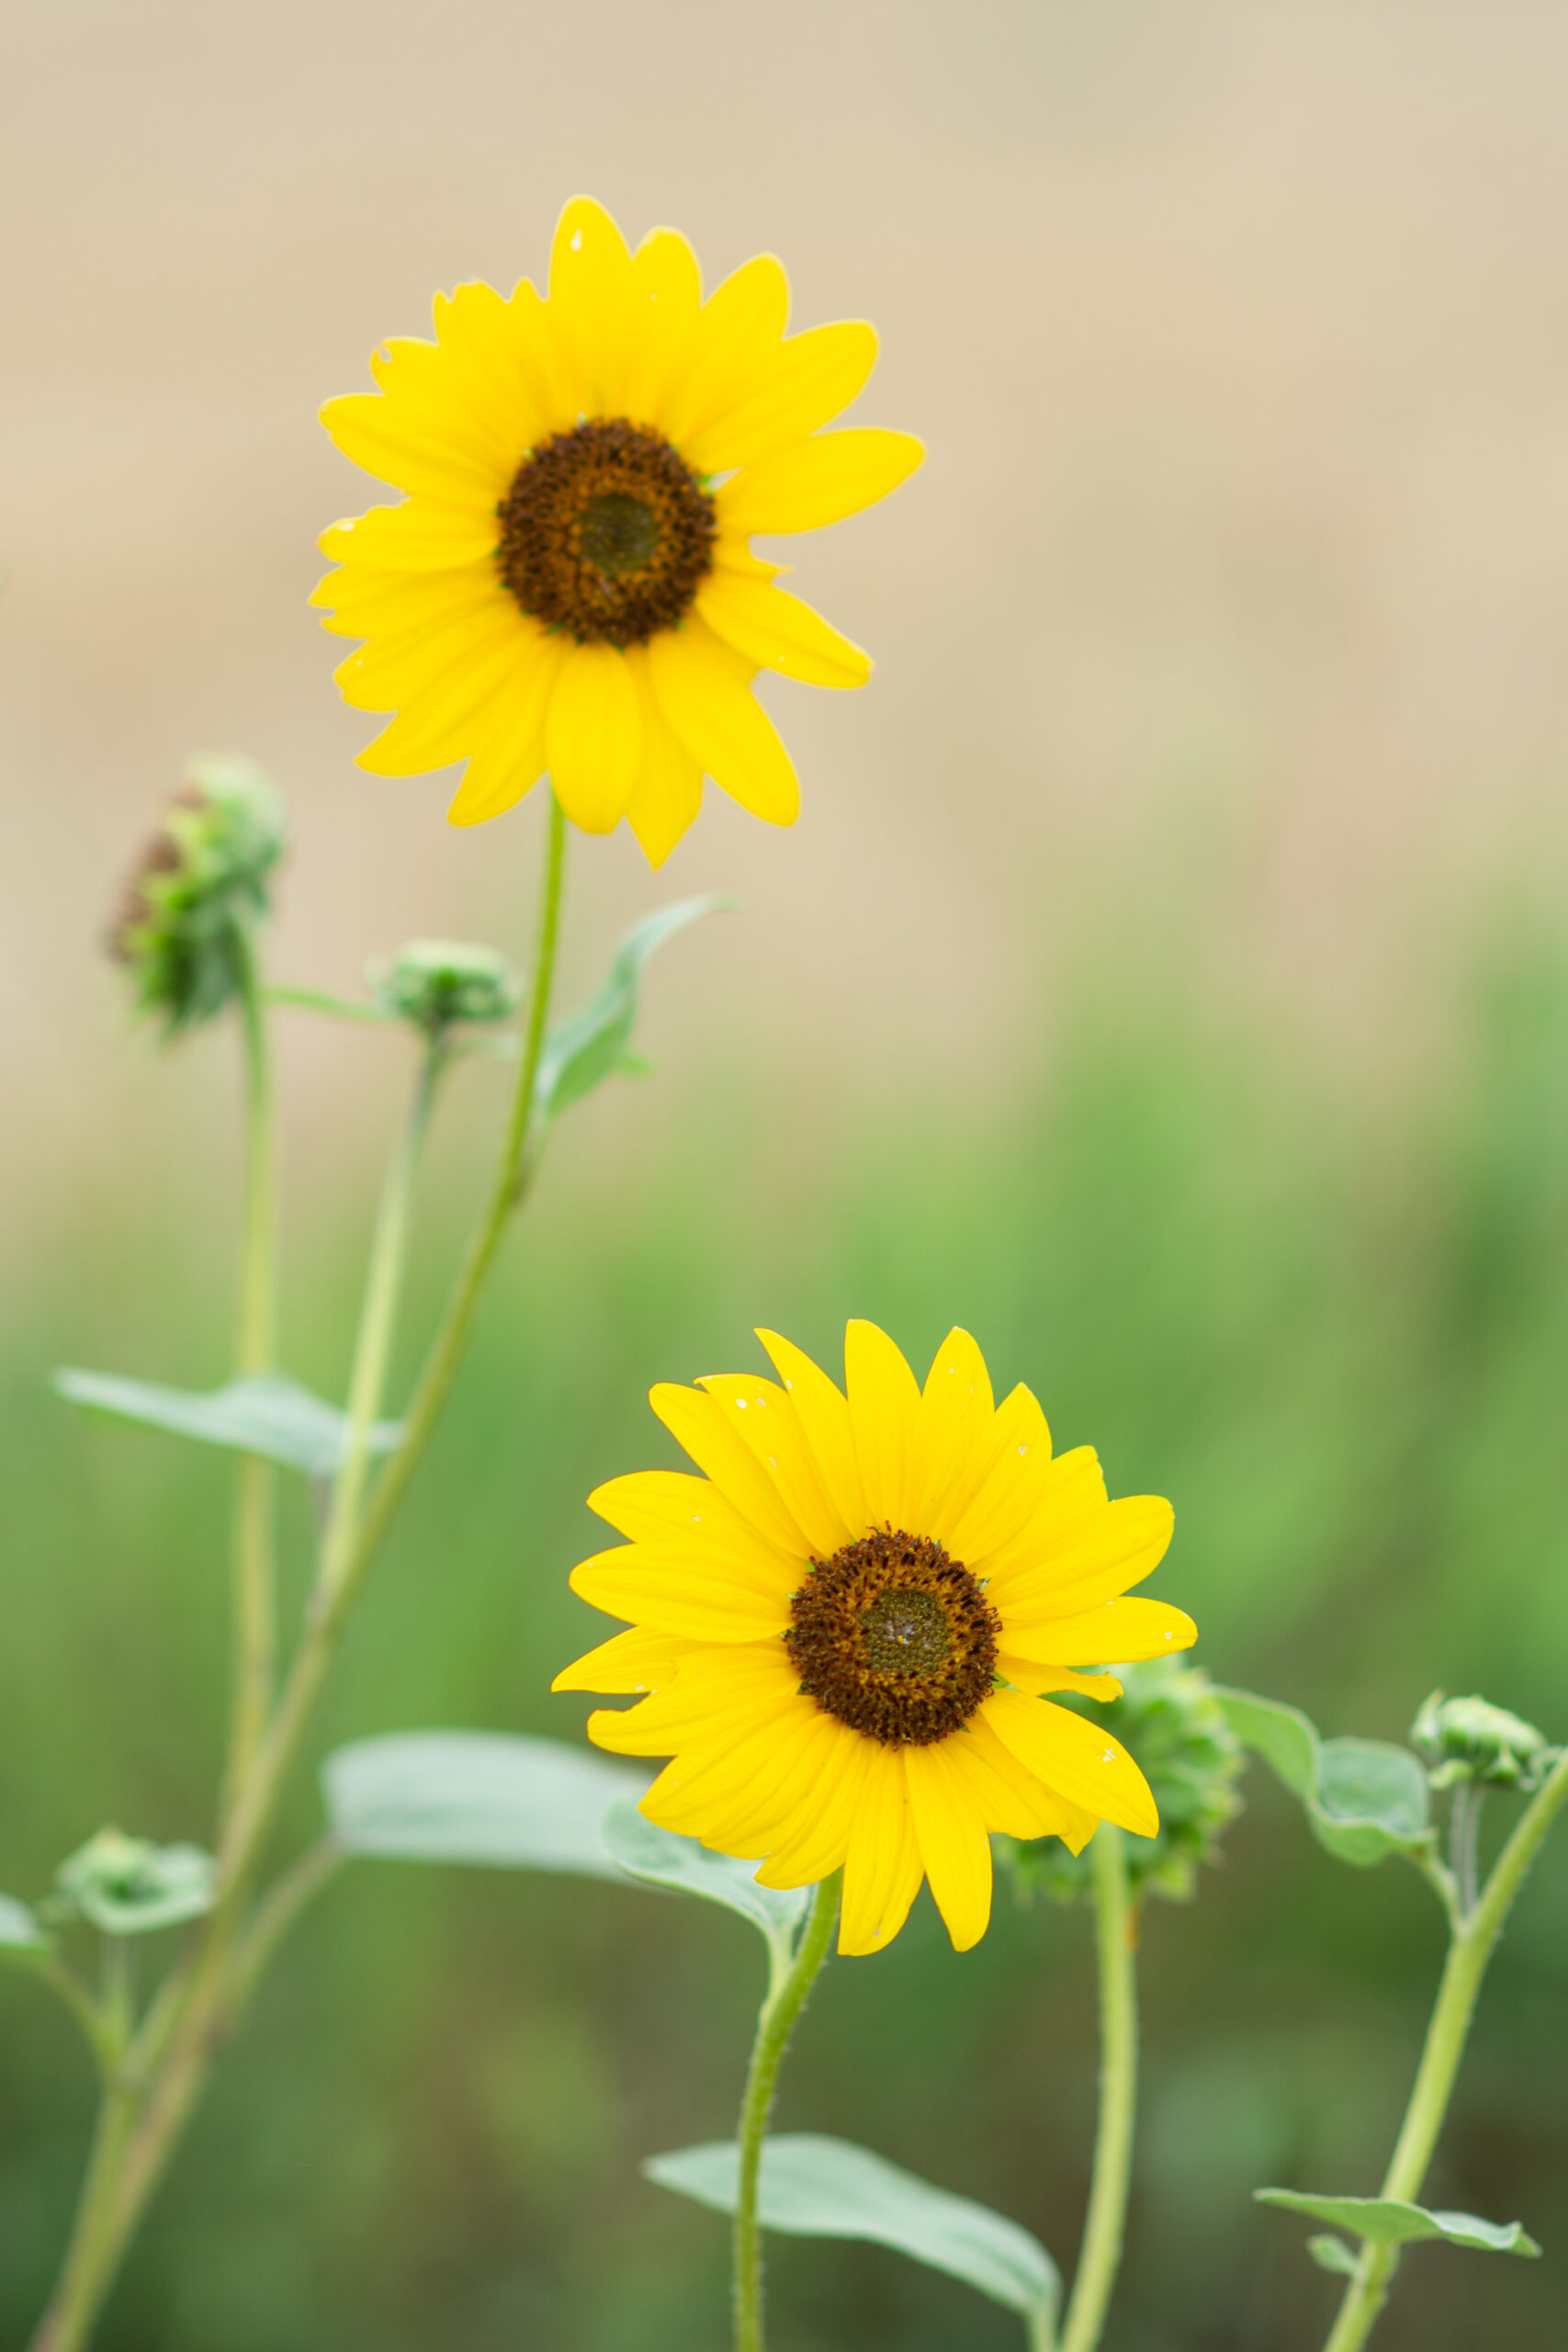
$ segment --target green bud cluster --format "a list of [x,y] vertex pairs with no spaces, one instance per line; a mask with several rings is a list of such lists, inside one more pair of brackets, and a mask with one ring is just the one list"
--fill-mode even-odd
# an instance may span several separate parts
[[211,1857],[197,1847],[182,1844],[161,1847],[108,1826],[97,1833],[61,1865],[56,1876],[57,1895],[39,1908],[53,1920],[79,1917],[108,1934],[141,1933],[199,1917],[212,1906],[215,1870]]
[[1450,1699],[1438,1690],[1423,1702],[1411,1731],[1411,1743],[1428,1762],[1430,1785],[1438,1789],[1461,1781],[1529,1792],[1540,1787],[1557,1754],[1537,1728],[1508,1711],[1494,1705],[1476,1695]]
[[166,1035],[173,1035],[213,1018],[239,993],[244,982],[252,927],[268,908],[267,884],[285,843],[285,813],[280,796],[257,766],[238,756],[210,755],[197,761],[131,876],[109,936],[110,952],[130,971],[138,1010],[162,1017]]
[[[1123,1684],[1122,1698],[1104,1705],[1072,1692],[1051,1693],[1051,1702],[1070,1708],[1112,1734],[1127,1749],[1147,1778],[1158,1808],[1161,1826],[1153,1839],[1129,1835],[1125,1843],[1132,1899],[1154,1894],[1177,1902],[1193,1898],[1198,1864],[1218,1860],[1222,1834],[1242,1807],[1237,1785],[1246,1758],[1201,1669],[1165,1658],[1115,1668]],[[1089,1895],[1092,1886],[1092,1863],[1089,1849],[1076,1857],[1055,1838],[1025,1844],[1008,1840],[1010,1860],[1021,1893],[1041,1888],[1055,1900],[1069,1902]]]
[[457,1023],[494,1023],[509,1018],[523,998],[523,985],[503,956],[479,944],[417,939],[405,944],[389,965],[372,967],[367,977],[374,998],[384,1012],[434,1035]]

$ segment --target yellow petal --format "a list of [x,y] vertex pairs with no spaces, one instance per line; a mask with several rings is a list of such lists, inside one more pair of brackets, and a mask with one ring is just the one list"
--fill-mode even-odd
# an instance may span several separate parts
[[659,228],[644,238],[631,262],[630,321],[625,351],[615,380],[609,390],[608,404],[615,413],[648,425],[657,422],[664,394],[689,346],[696,324],[701,300],[701,277],[696,256],[685,238],[674,231]]
[[531,660],[519,663],[497,696],[487,732],[471,759],[463,782],[448,811],[448,820],[457,827],[486,821],[516,803],[536,782],[545,766],[545,718],[570,647],[541,631],[533,644]]
[[659,1384],[650,1391],[649,1401],[656,1414],[720,1493],[773,1551],[805,1566],[811,1547],[773,1482],[714,1397],[673,1384]]
[[1139,1768],[1111,1735],[1070,1711],[1013,1690],[998,1690],[983,1704],[981,1713],[1010,1752],[1051,1789],[1100,1819],[1108,1819],[1136,1834],[1152,1837],[1158,1831],[1158,1817],[1152,1793]]
[[809,1787],[818,1758],[818,1730],[826,1718],[796,1695],[718,1748],[685,1749],[649,1793],[662,1825],[740,1858],[761,1859],[800,1803],[795,1792]]
[[750,812],[773,824],[793,824],[799,808],[799,789],[793,765],[770,720],[750,691],[745,666],[699,619],[692,618],[679,629],[656,635],[648,647],[649,671],[656,698],[668,724],[687,752],[717,784]]
[[773,1383],[750,1375],[710,1375],[699,1384],[718,1404],[732,1427],[766,1472],[778,1491],[793,1523],[800,1529],[812,1556],[827,1558],[851,1539],[822,1484],[804,1432],[786,1392]]
[[729,407],[761,376],[775,355],[787,322],[789,293],[786,275],[775,256],[761,254],[749,261],[720,284],[694,321],[680,370],[672,375],[654,422],[684,455],[686,443],[711,417]]
[[1099,1525],[1099,1517],[1109,1500],[1100,1466],[1093,1448],[1082,1445],[1053,1459],[1035,1490],[1037,1498],[1033,1512],[1004,1544],[994,1545],[987,1555],[987,1572],[999,1590],[1017,1578],[1026,1583],[1036,1576],[1043,1557],[1064,1555]]
[[1119,1598],[1081,1613],[1031,1624],[1021,1624],[1009,1614],[1003,1617],[1005,1647],[1021,1658],[1107,1662],[1136,1661],[1176,1653],[1192,1645],[1198,1637],[1195,1623],[1186,1612],[1168,1604],[1137,1598]]
[[590,198],[578,197],[564,206],[553,241],[549,279],[549,316],[568,372],[577,390],[577,406],[589,416],[604,413],[606,396],[622,364],[631,315],[632,277],[630,257],[619,229],[606,210]]
[[956,1328],[949,1334],[934,1360],[921,1393],[914,1433],[909,1502],[912,1528],[940,1538],[956,1522],[991,1465],[994,1400],[990,1380],[979,1348],[969,1333]]
[[639,647],[626,655],[637,686],[642,721],[642,757],[626,807],[626,818],[652,867],[660,868],[700,812],[703,789],[703,770],[671,730],[654,696],[645,652]]
[[533,435],[535,421],[522,403],[520,385],[508,396],[460,337],[445,347],[423,338],[392,338],[372,356],[370,368],[387,402],[389,426],[472,458],[490,477],[509,483]]
[[1086,1674],[1055,1663],[1039,1662],[1004,1650],[998,1656],[996,1670],[1000,1678],[1029,1695],[1037,1696],[1057,1690],[1071,1689],[1104,1704],[1122,1696],[1122,1683],[1111,1673]]
[[1078,1815],[1026,1768],[998,1738],[982,1713],[943,1745],[943,1753],[968,1787],[988,1828],[1030,1840],[1049,1834],[1065,1835],[1077,1826]]
[[1170,1504],[1160,1497],[1130,1497],[1099,1505],[1056,1527],[1046,1511],[1032,1521],[1022,1539],[987,1560],[991,1599],[1011,1621],[1032,1624],[1102,1604],[1148,1576],[1168,1550],[1175,1522]]
[[1021,1384],[1001,1402],[992,1424],[990,1463],[969,1501],[942,1539],[951,1554],[969,1566],[973,1573],[989,1577],[991,1555],[1032,1518],[1050,1464],[1051,1439],[1043,1415],[1033,1395]]
[[947,1758],[948,1742],[908,1747],[904,1758],[912,1817],[927,1879],[955,1950],[967,1951],[979,1941],[988,1926],[992,1880],[990,1849],[984,1819],[968,1785]]
[[682,443],[682,454],[700,473],[718,472],[764,460],[813,434],[857,397],[874,364],[878,344],[874,330],[866,322],[844,322],[825,325],[790,338],[779,347],[758,378],[739,390],[734,401],[719,408]]
[[857,1956],[886,1949],[903,1925],[924,1872],[913,1826],[901,1750],[875,1747],[870,1758],[865,1781],[851,1834],[845,1864],[843,1904],[838,1948],[841,1954]]
[[777,1889],[788,1889],[817,1883],[843,1863],[873,1759],[880,1752],[875,1745],[823,1715],[833,1735],[816,1792],[793,1832],[783,1835],[756,1875],[759,1883]]
[[624,655],[609,644],[591,644],[572,649],[549,705],[546,724],[547,756],[554,788],[566,815],[584,831],[611,832],[624,813],[641,756],[641,722],[637,688]]
[[475,750],[493,736],[501,712],[515,708],[519,689],[526,695],[544,658],[544,633],[519,615],[519,628],[498,635],[483,650],[466,654],[440,676],[416,691],[378,740],[358,757],[358,764],[373,773],[398,776],[441,765]]
[[333,674],[345,701],[356,708],[378,710],[400,709],[412,704],[420,695],[455,679],[500,645],[519,645],[517,616],[498,604],[481,605],[448,622],[391,639],[376,638],[343,661]]
[[416,647],[448,622],[477,613],[500,617],[506,610],[521,620],[519,610],[487,561],[482,563],[414,572],[352,564],[326,575],[312,593],[311,605],[331,611],[321,625],[333,634],[376,639],[378,650],[390,650],[412,639]]
[[789,1341],[769,1330],[759,1328],[757,1335],[769,1354],[792,1401],[823,1484],[850,1540],[859,1540],[872,1526],[856,1456],[848,1401],[825,1373]]
[[791,1620],[788,1591],[768,1595],[737,1565],[690,1553],[679,1546],[627,1545],[580,1564],[569,1577],[573,1591],[598,1608],[650,1630],[705,1644],[754,1644],[782,1632]]
[[[359,516],[343,519],[322,533],[318,545],[333,561],[348,564],[363,563],[376,570],[418,571],[452,570],[492,560],[500,537],[496,514],[478,505],[449,507],[428,499],[405,499],[400,504],[374,507]],[[330,575],[310,601],[331,604]]]
[[328,401],[320,411],[321,420],[340,449],[356,464],[400,489],[451,505],[491,509],[509,486],[511,477],[503,461],[464,432],[460,414],[446,419],[389,401],[383,393],[344,395]]
[[814,529],[838,521],[886,495],[919,466],[924,446],[913,435],[880,428],[855,428],[815,436],[742,469],[715,493],[720,526],[723,532],[779,534]]
[[695,1541],[702,1544],[716,1544],[734,1555],[754,1546],[760,1563],[767,1567],[784,1565],[786,1555],[766,1541],[709,1480],[677,1472],[656,1471],[624,1475],[596,1488],[588,1498],[589,1507],[625,1535],[638,1543]]
[[857,1318],[847,1325],[845,1345],[846,1380],[851,1424],[867,1509],[873,1524],[913,1532],[908,1518],[911,1465],[910,1452],[921,1394],[898,1348],[875,1326]]
[[727,571],[714,571],[698,592],[695,609],[716,634],[751,664],[770,668],[806,683],[838,688],[856,687],[865,683],[873,668],[869,655],[831,628],[812,607],[784,590]]
[[797,1703],[795,1676],[782,1645],[773,1641],[762,1647],[723,1646],[699,1649],[683,1665],[673,1683],[626,1711],[601,1711],[589,1719],[588,1730],[598,1744],[617,1747],[624,1752],[653,1755],[720,1748]]
[[689,1643],[635,1626],[594,1648],[557,1675],[550,1687],[552,1691],[650,1692],[671,1682],[682,1661],[691,1653]]
[[437,336],[447,360],[464,370],[464,380],[478,401],[489,401],[507,424],[506,442],[513,471],[526,448],[576,424],[576,409],[544,308],[532,286],[523,280],[509,300],[483,282],[460,285],[450,298],[436,295],[434,309]]

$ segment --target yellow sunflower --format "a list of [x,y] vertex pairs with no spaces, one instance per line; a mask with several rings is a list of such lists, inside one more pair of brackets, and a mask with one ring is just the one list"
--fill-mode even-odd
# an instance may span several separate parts
[[451,820],[477,824],[513,806],[547,768],[564,811],[584,831],[609,832],[626,814],[651,863],[660,865],[698,813],[705,772],[754,815],[785,825],[797,814],[799,787],[788,755],[750,686],[761,667],[825,686],[859,686],[871,670],[868,655],[774,582],[779,568],[751,555],[749,536],[808,530],[842,518],[887,493],[919,464],[922,447],[912,435],[873,428],[819,432],[862,390],[877,354],[874,330],[862,321],[832,323],[785,337],[789,284],[775,257],[755,256],[703,300],[697,259],[682,235],[655,229],[633,254],[603,208],[579,198],[560,216],[545,299],[525,279],[508,300],[482,282],[434,300],[435,340],[392,340],[370,362],[380,391],[329,401],[321,419],[344,453],[408,495],[327,530],[320,546],[341,565],[314,592],[333,633],[366,640],[335,674],[355,707],[396,714],[359,761],[377,775],[405,775],[468,758]]
[[976,1943],[989,1920],[991,1829],[1031,1839],[1053,1834],[1079,1852],[1102,1819],[1150,1837],[1159,1823],[1140,1769],[1108,1733],[1041,1694],[1068,1690],[1113,1700],[1120,1683],[1074,1668],[1176,1653],[1197,1638],[1192,1620],[1167,1603],[1121,1597],[1156,1566],[1171,1537],[1171,1506],[1157,1498],[1109,1500],[1094,1451],[1081,1447],[1055,1459],[1041,1408],[1021,1385],[997,1408],[978,1346],[961,1329],[948,1336],[921,1389],[895,1344],[871,1323],[851,1321],[846,1333],[846,1395],[789,1341],[759,1332],[784,1385],[737,1374],[653,1389],[652,1408],[705,1475],[649,1472],[611,1480],[589,1500],[629,1542],[581,1564],[570,1581],[582,1598],[633,1624],[558,1676],[554,1689],[650,1693],[627,1711],[598,1710],[587,1725],[595,1743],[627,1755],[672,1756],[641,1804],[649,1819],[733,1856],[761,1859],[761,1884],[793,1889],[845,1868],[840,1951],[860,1955],[887,1945],[926,1876],[957,1949]]

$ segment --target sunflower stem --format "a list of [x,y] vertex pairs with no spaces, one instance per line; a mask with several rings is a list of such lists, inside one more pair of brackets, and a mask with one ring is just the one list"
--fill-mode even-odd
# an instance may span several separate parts
[[[1445,2117],[1485,1972],[1515,1896],[1554,1816],[1568,1797],[1568,1752],[1566,1748],[1507,1839],[1477,1901],[1455,1925],[1415,2083],[1393,2156],[1379,2194],[1383,2199],[1417,2202]],[[1360,2352],[1389,2293],[1400,2255],[1397,2245],[1366,2241],[1325,2347],[1325,2352]]]
[[738,2132],[739,2173],[733,2234],[734,2352],[764,2352],[763,2287],[758,2203],[761,2158],[782,2059],[796,2020],[827,1956],[839,1911],[841,1871],[818,1883],[794,1956],[786,1969],[772,1968],[748,2069]]
[[1100,2339],[1121,2258],[1131,2177],[1135,2107],[1138,2045],[1136,1987],[1137,1913],[1130,1902],[1123,1834],[1108,1820],[1098,1828],[1092,1844],[1100,2011],[1100,2107],[1091,2188],[1079,2257],[1060,2342],[1060,2352],[1093,2352]]

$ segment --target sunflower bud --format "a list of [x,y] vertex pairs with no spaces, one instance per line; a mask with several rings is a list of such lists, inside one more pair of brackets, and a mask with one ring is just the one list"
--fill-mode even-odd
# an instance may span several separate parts
[[238,993],[244,980],[250,927],[267,910],[267,880],[285,846],[283,801],[262,771],[242,757],[216,755],[196,761],[183,790],[169,804],[130,882],[107,942],[111,954],[130,970],[138,1010],[159,1014],[168,1036],[211,1019]]
[[389,966],[372,967],[367,977],[374,996],[383,1011],[434,1035],[456,1023],[496,1023],[515,1012],[523,994],[522,982],[500,953],[477,944],[417,939],[404,945]]
[[[1178,1902],[1192,1899],[1198,1864],[1218,1861],[1223,1831],[1242,1808],[1236,1787],[1246,1758],[1201,1668],[1160,1659],[1115,1668],[1123,1685],[1122,1698],[1104,1705],[1068,1691],[1053,1693],[1050,1701],[1084,1715],[1123,1744],[1150,1783],[1159,1812],[1159,1830],[1153,1839],[1129,1835],[1126,1840],[1128,1879],[1134,1902],[1152,1893]],[[1025,1844],[1010,1841],[1010,1858],[1021,1894],[1041,1888],[1055,1900],[1070,1902],[1090,1894],[1093,1866],[1089,1849],[1076,1857],[1055,1838]]]
[[57,1873],[58,1894],[45,1906],[52,1918],[81,1917],[106,1933],[120,1935],[145,1932],[199,1917],[212,1906],[215,1866],[209,1855],[189,1844],[162,1847],[107,1826],[62,1863]]
[[1540,1785],[1556,1755],[1539,1730],[1519,1717],[1474,1695],[1448,1700],[1438,1690],[1424,1702],[1410,1733],[1412,1744],[1428,1761],[1430,1784],[1438,1789],[1467,1780],[1482,1785],[1532,1791]]

